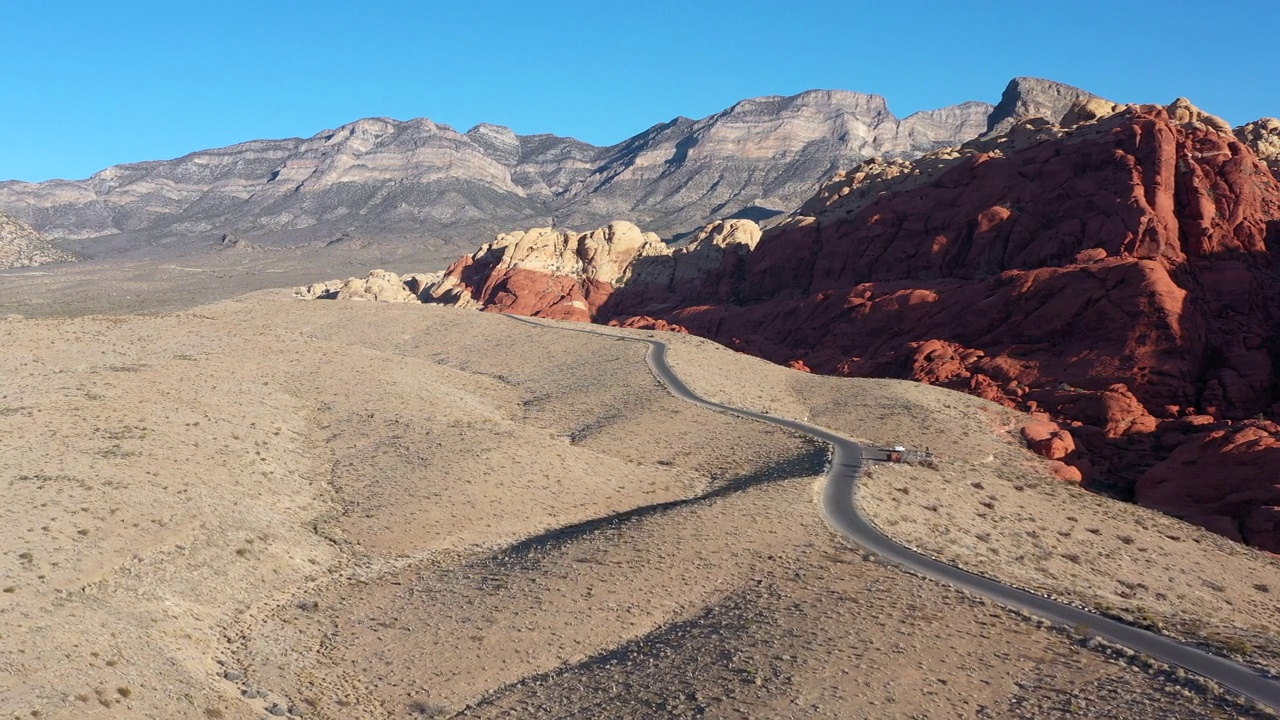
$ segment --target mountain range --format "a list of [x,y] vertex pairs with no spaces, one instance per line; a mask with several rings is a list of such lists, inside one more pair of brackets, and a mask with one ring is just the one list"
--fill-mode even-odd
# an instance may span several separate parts
[[896,118],[882,97],[846,91],[813,90],[792,96],[748,99],[700,121],[678,116],[613,146],[601,147],[554,135],[518,135],[506,127],[482,123],[464,133],[430,120],[362,119],[305,139],[259,140],[193,153],[177,159],[111,166],[82,181],[0,182],[0,210],[26,223],[66,249],[88,257],[155,252],[157,247],[183,253],[245,238],[265,247],[322,245],[342,239],[436,241],[465,248],[500,231],[533,225],[590,228],[621,218],[637,223],[667,238],[682,236],[714,218],[739,217],[760,221],[793,209],[831,175],[870,157],[909,158],[1006,127],[1016,116],[1058,116],[1085,91],[1048,81],[1020,77],[1009,84],[999,105],[971,102]]

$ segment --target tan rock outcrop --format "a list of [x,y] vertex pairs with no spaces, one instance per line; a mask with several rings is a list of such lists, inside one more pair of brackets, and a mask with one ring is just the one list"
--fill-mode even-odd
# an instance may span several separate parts
[[719,300],[745,268],[745,258],[761,238],[761,229],[751,220],[734,219],[713,222],[699,231],[688,245],[672,249],[655,234],[643,232],[631,222],[617,221],[605,227],[582,233],[541,228],[504,234],[450,266],[441,280],[420,293],[424,301],[541,317],[591,321],[606,303],[624,288],[636,288],[627,298],[627,307],[672,306],[678,301],[704,297]]
[[675,259],[674,279],[676,283],[699,281],[708,273],[720,267],[727,252],[745,254],[755,247],[761,238],[762,232],[758,225],[750,220],[732,219],[713,222],[700,230],[688,245],[676,249],[671,253]]
[[1236,129],[1234,133],[1240,141],[1252,148],[1259,158],[1265,162],[1276,177],[1280,179],[1280,119],[1274,118],[1264,118]]
[[[445,273],[441,281],[426,290],[425,300],[465,307],[502,307],[521,308],[521,314],[590,320],[594,308],[603,303],[614,287],[625,285],[638,258],[668,256],[671,252],[656,234],[643,232],[631,222],[617,221],[605,227],[582,233],[543,227],[503,234],[452,265]],[[553,282],[537,279],[526,285],[522,278],[554,278]]]
[[409,274],[402,276],[383,270],[373,270],[363,278],[351,278],[313,284],[295,289],[295,295],[308,299],[331,299],[364,300],[380,302],[419,302],[419,293],[440,279],[440,273],[426,274]]
[[1223,133],[1232,133],[1232,128],[1224,120],[1201,110],[1193,104],[1186,98],[1178,98],[1165,109],[1172,122],[1179,125],[1198,124],[1210,129]]
[[1122,111],[1126,106],[1096,97],[1092,97],[1077,101],[1061,120],[1060,126],[1064,128],[1072,128],[1085,124],[1096,122]]

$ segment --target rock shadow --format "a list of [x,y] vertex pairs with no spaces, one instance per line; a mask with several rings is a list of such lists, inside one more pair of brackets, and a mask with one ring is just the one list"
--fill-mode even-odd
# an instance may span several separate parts
[[611,530],[677,509],[708,503],[720,498],[768,484],[822,474],[827,466],[829,452],[826,445],[815,441],[806,441],[808,448],[753,472],[731,478],[722,484],[698,496],[648,505],[553,529],[533,536],[502,549],[489,558],[489,562],[536,564],[538,557],[555,549],[602,531]]
[[[457,717],[471,717],[500,708],[513,701],[524,702],[521,693],[532,693],[545,700],[548,696],[573,708],[570,717],[593,715],[612,703],[623,703],[631,710],[638,709],[653,717],[686,716],[690,708],[701,707],[691,717],[704,717],[717,703],[716,698],[699,698],[697,680],[712,674],[715,686],[753,688],[763,685],[757,679],[767,679],[773,691],[791,686],[791,679],[775,664],[759,668],[741,660],[741,639],[756,631],[750,615],[759,611],[759,590],[741,588],[685,619],[670,621],[644,634],[570,664],[529,675],[484,696],[459,713]],[[672,685],[651,686],[648,682],[654,671],[672,680]]]

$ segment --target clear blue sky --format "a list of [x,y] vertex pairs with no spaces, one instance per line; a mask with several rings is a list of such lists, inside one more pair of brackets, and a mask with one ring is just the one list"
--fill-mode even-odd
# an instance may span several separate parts
[[0,0],[0,23],[7,29],[0,45],[0,179],[82,178],[110,164],[171,157],[255,138],[307,136],[364,116],[429,117],[463,130],[480,121],[509,125],[520,133],[553,132],[607,145],[674,116],[704,117],[747,97],[831,87],[882,94],[898,115],[972,99],[995,102],[1010,77],[1031,74],[1076,85],[1121,102],[1167,102],[1182,94],[1234,124],[1280,113],[1280,86],[1275,39],[1280,23],[1280,1],[1082,0],[1073,3],[913,0],[807,3],[764,0],[649,2],[507,0],[257,1]]

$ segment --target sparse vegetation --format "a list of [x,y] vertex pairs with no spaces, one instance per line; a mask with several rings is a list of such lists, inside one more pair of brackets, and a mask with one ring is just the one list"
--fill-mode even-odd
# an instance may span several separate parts
[[97,455],[102,458],[109,459],[124,459],[137,457],[143,454],[139,451],[126,449],[119,443],[115,443],[109,447],[98,451]]
[[449,708],[445,705],[419,700],[414,700],[407,704],[408,711],[416,716],[426,718],[441,718],[449,713]]
[[1211,638],[1211,642],[1219,649],[1231,655],[1238,657],[1250,657],[1254,652],[1254,646],[1246,639],[1236,636],[1218,636]]
[[[179,346],[154,328],[193,322],[190,316],[145,318],[113,337],[83,339],[109,402],[93,406],[80,399],[75,369],[48,382],[50,395],[76,406],[77,417],[34,421],[47,445],[4,478],[25,517],[6,526],[12,594],[4,604],[67,626],[52,634],[14,627],[32,693],[102,686],[75,706],[80,714],[185,713],[219,720],[254,708],[221,704],[234,692],[271,686],[267,706],[294,700],[301,715],[353,716],[385,711],[431,718],[487,693],[517,709],[544,702],[554,710],[601,698],[557,696],[557,674],[532,687],[509,681],[578,656],[619,658],[619,664],[564,665],[558,674],[625,672],[633,687],[688,687],[689,695],[662,697],[645,706],[654,716],[724,712],[726,689],[750,693],[828,682],[806,665],[810,653],[851,663],[860,697],[822,711],[849,714],[930,660],[928,688],[944,701],[980,657],[994,657],[995,673],[1043,678],[1050,687],[1023,692],[1064,697],[1075,669],[1147,701],[1152,685],[1084,653],[1067,662],[1054,652],[1076,652],[1068,641],[848,550],[821,521],[810,499],[825,449],[789,466],[780,460],[800,447],[796,438],[668,400],[642,365],[643,352],[625,344],[601,361],[594,340],[571,343],[544,359],[519,335],[508,348],[472,331],[477,322],[511,333],[508,319],[462,314],[452,335],[432,327],[441,351],[510,377],[514,387],[398,352],[404,332],[364,321],[333,323],[335,338],[297,340],[325,325],[309,314],[293,324],[241,314],[220,334]],[[998,473],[1015,474],[998,455],[987,475],[952,457],[938,471],[877,469],[909,517],[899,527],[906,533],[924,516],[950,524],[988,500],[999,515],[952,531],[946,543],[1011,566],[1037,564],[1079,572],[1093,560],[1083,542],[1080,565],[1058,557],[1058,526],[1035,505],[1038,483],[1016,495]],[[917,398],[914,386],[859,394],[858,408],[833,403],[838,413],[884,412],[880,423],[909,442],[949,447],[986,443],[985,430],[955,436],[901,398]],[[802,378],[754,364],[751,387],[741,391],[743,373],[726,373],[737,393],[824,386],[832,378]],[[210,669],[210,648],[230,667],[276,667],[256,683],[189,675]],[[549,440],[591,424],[602,406],[623,415],[570,445]],[[318,682],[290,667],[316,667],[353,659],[335,682]],[[999,708],[1006,690],[964,686],[974,700]],[[151,688],[201,688],[179,707]],[[1095,542],[1114,552],[1116,530],[1071,506],[1086,522],[1108,528]],[[94,453],[112,446],[145,454],[109,463]],[[134,360],[150,368],[107,374],[100,366]],[[707,357],[726,364],[758,362],[716,349]],[[842,656],[853,633],[869,664]],[[486,669],[473,659],[492,656],[496,643],[509,654]],[[115,349],[121,335],[140,338],[123,360]],[[956,415],[978,417],[969,398],[959,398]],[[200,356],[202,363],[178,363],[177,349]],[[770,404],[778,414],[792,414],[785,396]],[[187,612],[191,599],[219,613]],[[407,642],[416,650],[385,664]],[[542,398],[534,408],[518,405],[529,394]],[[710,489],[722,494],[686,505]],[[583,529],[577,522],[618,518]]]

